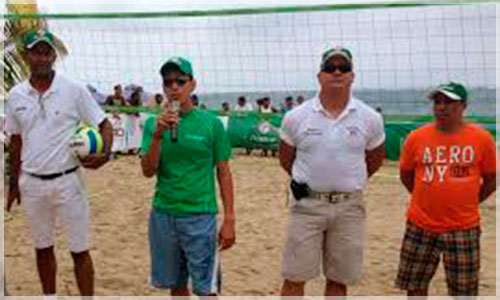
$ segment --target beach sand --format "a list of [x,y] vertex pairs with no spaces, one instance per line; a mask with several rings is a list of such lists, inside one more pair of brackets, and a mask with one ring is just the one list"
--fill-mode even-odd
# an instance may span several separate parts
[[[167,295],[167,291],[155,290],[148,286],[149,268],[149,255],[147,235],[147,223],[150,201],[154,188],[155,178],[148,179],[142,176],[138,158],[133,156],[123,156],[95,171],[86,171],[90,195],[91,227],[91,251],[96,271],[95,294],[119,296],[147,295],[152,296]],[[287,175],[281,169],[276,158],[255,156],[235,155],[231,164],[235,186],[235,202],[237,222],[237,242],[233,248],[222,253],[223,286],[222,295],[279,295],[281,283],[281,259],[287,215]],[[386,162],[380,171],[370,179],[364,195],[367,206],[367,233],[362,279],[348,289],[349,295],[405,295],[393,285],[397,269],[400,245],[404,230],[407,193],[399,182],[397,163]],[[26,214],[16,205],[10,213],[6,213],[5,228],[5,262],[8,292],[12,295],[41,295],[41,288],[37,275],[33,245],[28,231]],[[496,237],[494,196],[481,205],[482,217],[480,295],[495,296]],[[78,295],[74,277],[71,257],[67,249],[64,235],[60,231],[56,240],[56,255],[58,259],[58,295]],[[430,295],[447,295],[442,264],[430,287]],[[323,295],[324,278],[317,278],[307,284],[306,295]]]

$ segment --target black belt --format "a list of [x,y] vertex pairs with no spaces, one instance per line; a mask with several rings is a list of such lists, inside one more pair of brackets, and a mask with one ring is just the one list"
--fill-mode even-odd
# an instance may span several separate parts
[[31,176],[38,178],[42,180],[50,180],[75,172],[79,167],[80,166],[75,166],[77,167],[74,167],[59,173],[47,174],[39,174],[27,173]]

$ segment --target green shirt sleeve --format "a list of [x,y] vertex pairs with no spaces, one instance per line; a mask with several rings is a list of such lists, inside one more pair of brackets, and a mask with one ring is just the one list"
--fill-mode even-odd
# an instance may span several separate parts
[[215,136],[214,134],[215,139],[214,146],[214,154],[215,162],[222,161],[228,161],[231,156],[231,151],[232,149],[230,144],[228,135],[221,121],[216,117],[214,119],[214,130]]
[[157,119],[153,116],[150,116],[146,121],[144,127],[142,140],[141,147],[141,152],[142,154],[146,154],[149,150],[153,134],[155,123],[155,119]]

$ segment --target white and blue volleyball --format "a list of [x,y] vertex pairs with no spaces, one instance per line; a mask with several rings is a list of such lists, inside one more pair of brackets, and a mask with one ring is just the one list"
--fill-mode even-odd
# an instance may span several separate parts
[[98,154],[102,153],[103,149],[103,141],[101,136],[99,132],[95,129],[91,127],[82,127],[77,130],[74,136],[70,140],[69,147],[72,154],[79,158],[87,156],[93,154]]

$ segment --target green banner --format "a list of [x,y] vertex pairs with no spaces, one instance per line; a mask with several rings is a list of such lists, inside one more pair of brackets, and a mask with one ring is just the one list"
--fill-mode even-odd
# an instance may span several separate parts
[[279,132],[282,116],[275,114],[263,114],[250,112],[241,114],[233,113],[229,116],[228,127],[228,133],[232,147],[252,149],[262,149],[277,150],[279,143]]
[[[220,111],[212,110],[207,111],[224,119],[224,123],[228,132],[230,142],[233,148],[262,149],[274,151],[278,150],[279,142],[279,130],[283,116],[282,114],[276,113],[240,112],[230,112],[225,114]],[[424,124],[432,122],[433,116],[385,116],[385,131],[386,135],[385,146],[387,158],[396,162],[399,158],[403,143],[407,135],[413,130]],[[491,117],[467,117],[467,121],[478,124],[490,132],[496,139],[496,121]],[[140,107],[105,107],[106,111],[111,112],[131,113],[138,112],[157,114],[161,112],[161,109],[151,109]]]

